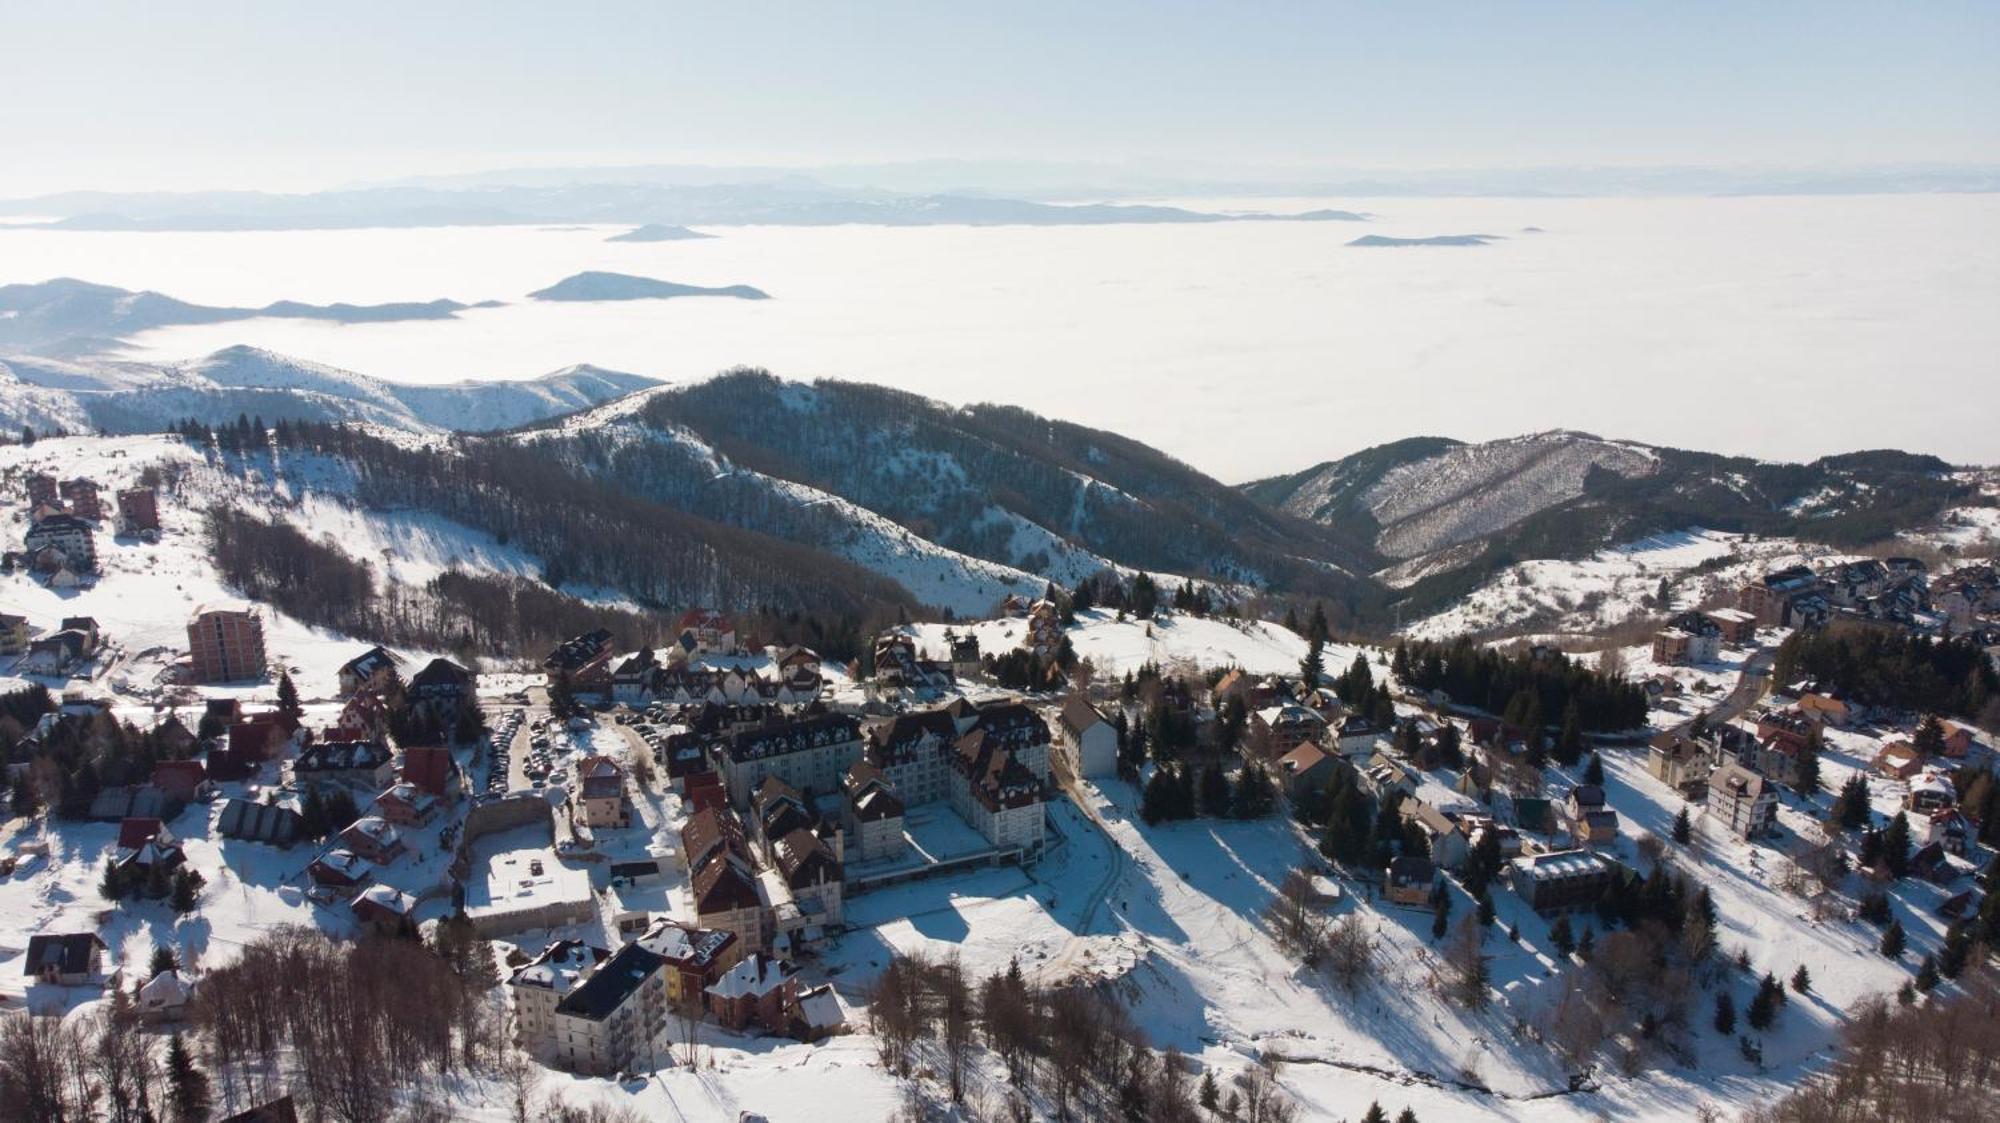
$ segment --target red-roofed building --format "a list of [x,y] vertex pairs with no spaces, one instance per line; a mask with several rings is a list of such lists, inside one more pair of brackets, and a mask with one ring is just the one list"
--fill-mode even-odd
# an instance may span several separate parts
[[164,843],[173,843],[173,837],[158,817],[133,817],[124,819],[120,823],[117,845],[119,850],[137,850],[149,842],[157,839]]
[[400,778],[437,797],[448,800],[456,797],[461,789],[460,772],[448,748],[441,746],[413,746],[405,749]]
[[200,760],[159,761],[155,766],[151,778],[151,783],[172,799],[183,803],[192,802],[200,795],[203,786],[208,780],[207,769]]

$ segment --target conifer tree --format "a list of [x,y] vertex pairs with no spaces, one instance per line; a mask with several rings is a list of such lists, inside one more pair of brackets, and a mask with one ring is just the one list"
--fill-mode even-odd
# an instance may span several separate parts
[[1736,1018],[1735,1004],[1726,990],[1718,992],[1715,1006],[1713,1024],[1717,1032],[1726,1036],[1734,1033]]
[[1892,920],[1884,935],[1879,947],[1881,954],[1892,959],[1900,958],[1906,947],[1906,935],[1900,921]]
[[195,1061],[182,1036],[177,1031],[170,1039],[167,1066],[169,1093],[168,1100],[177,1123],[203,1123],[207,1118],[211,1101],[209,1081],[196,1065]]

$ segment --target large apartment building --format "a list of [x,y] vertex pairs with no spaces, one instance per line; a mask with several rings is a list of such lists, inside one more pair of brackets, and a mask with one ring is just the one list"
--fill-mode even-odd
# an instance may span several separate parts
[[260,612],[253,606],[220,606],[206,605],[199,608],[187,627],[194,679],[199,682],[226,682],[261,678],[267,670],[263,624]]

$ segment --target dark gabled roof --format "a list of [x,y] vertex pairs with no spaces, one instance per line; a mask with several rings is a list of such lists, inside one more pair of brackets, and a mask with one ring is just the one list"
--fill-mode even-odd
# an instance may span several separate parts
[[1064,702],[1061,711],[1061,722],[1075,734],[1081,734],[1095,725],[1104,723],[1105,719],[1101,713],[1085,699],[1079,696],[1072,696]]
[[472,673],[466,668],[442,657],[433,659],[410,679],[409,686],[412,691],[441,687],[464,687],[472,681]]
[[23,975],[33,977],[52,967],[58,974],[69,975],[86,974],[90,969],[92,950],[108,950],[107,945],[94,933],[72,933],[68,934],[31,936],[23,960]]
[[805,827],[797,827],[778,839],[773,848],[777,864],[787,883],[794,888],[801,888],[823,880],[839,881],[843,878],[840,864],[820,838]]
[[575,670],[586,666],[608,653],[612,638],[609,630],[601,628],[563,642],[544,660],[543,667],[553,670]]
[[709,915],[757,905],[761,902],[748,863],[737,852],[729,851],[712,858],[697,870],[690,881],[697,915]]
[[859,721],[847,714],[826,713],[777,725],[741,732],[724,741],[722,747],[729,757],[738,761],[756,760],[860,739]]
[[402,661],[400,657],[381,646],[373,646],[341,665],[340,671],[353,674],[361,678],[367,678],[385,667],[392,667]]
[[1389,880],[1392,886],[1402,887],[1417,885],[1428,885],[1434,882],[1436,877],[1436,866],[1428,859],[1410,855],[1393,858],[1387,870]]
[[556,1008],[559,1013],[601,1021],[612,1014],[648,980],[666,964],[665,959],[637,943],[627,943],[597,967],[587,979],[559,1001]]
[[219,1123],[298,1123],[298,1116],[292,1096],[286,1095],[274,1101],[228,1117]]

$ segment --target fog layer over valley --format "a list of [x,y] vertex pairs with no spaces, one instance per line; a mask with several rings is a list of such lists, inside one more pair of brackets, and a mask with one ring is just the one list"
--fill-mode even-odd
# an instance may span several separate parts
[[[1793,460],[1860,447],[1902,446],[1959,461],[1991,462],[1997,453],[1986,410],[1934,408],[1939,401],[1981,401],[2000,342],[2000,198],[1903,195],[1841,198],[1176,200],[1214,210],[1343,208],[1372,214],[1367,233],[1418,239],[1472,230],[1505,236],[1476,250],[1392,252],[1353,246],[1355,223],[1268,222],[1067,227],[710,227],[711,240],[608,244],[629,226],[196,233],[0,229],[0,284],[70,276],[211,305],[509,299],[444,320],[351,324],[272,318],[165,328],[136,336],[132,357],[186,360],[241,342],[371,375],[415,382],[532,377],[579,362],[679,381],[750,363],[796,378],[840,377],[891,385],[953,402],[1000,401],[1142,439],[1228,481],[1277,473],[1418,432],[1478,440],[1562,426],[1655,443]],[[518,300],[520,295],[586,269],[706,286],[752,285],[781,299],[567,303]],[[1828,403],[1812,426],[1772,424],[1783,401]]]

